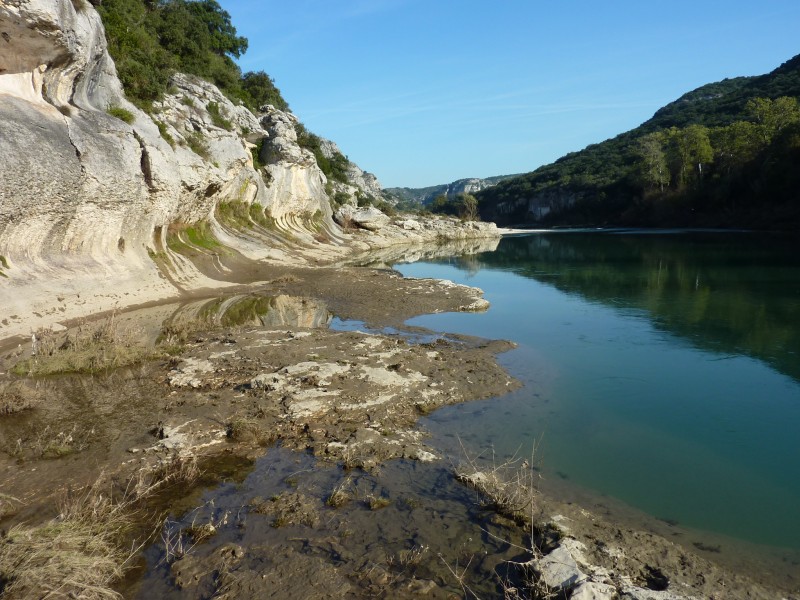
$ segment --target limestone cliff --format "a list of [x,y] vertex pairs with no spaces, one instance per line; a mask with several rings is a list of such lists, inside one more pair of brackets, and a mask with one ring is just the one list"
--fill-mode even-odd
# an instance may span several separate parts
[[[103,290],[103,307],[129,304],[175,294],[179,288],[218,285],[170,248],[169,235],[180,236],[181,226],[207,220],[223,237],[226,233],[216,220],[213,211],[221,202],[259,203],[278,230],[297,229],[292,233],[311,244],[318,228],[330,229],[334,240],[338,229],[330,218],[330,206],[324,190],[325,179],[312,157],[291,144],[292,127],[283,138],[277,130],[294,117],[275,110],[260,119],[243,107],[234,105],[211,84],[179,74],[173,78],[172,92],[147,115],[126,100],[109,55],[99,14],[84,0],[8,0],[0,4],[0,148],[0,252],[2,267],[0,331],[11,331],[34,297],[46,298],[32,309],[45,319],[48,313],[63,317],[83,313],[80,291]],[[260,149],[273,155],[261,174],[254,166],[251,147],[273,135]],[[306,214],[318,216],[313,231],[303,225]],[[238,244],[246,255],[254,252],[246,237]]]
[[[343,230],[333,221],[328,193],[331,189],[312,152],[298,146],[294,115],[266,106],[258,116],[228,100],[216,87],[195,77],[175,74],[170,91],[148,115],[126,100],[109,54],[100,16],[86,0],[1,0],[0,5],[0,251],[0,337],[29,332],[33,328],[93,312],[173,296],[187,289],[223,285],[230,255],[287,263],[334,261],[353,251],[396,242],[384,236],[368,241]],[[381,195],[378,180],[351,164],[348,187],[350,194]]]
[[424,205],[430,204],[436,197],[443,195],[454,197],[462,193],[474,194],[491,187],[502,181],[517,176],[515,175],[505,175],[486,178],[472,178],[460,179],[447,184],[443,184],[421,188],[386,188],[385,192],[399,200]]

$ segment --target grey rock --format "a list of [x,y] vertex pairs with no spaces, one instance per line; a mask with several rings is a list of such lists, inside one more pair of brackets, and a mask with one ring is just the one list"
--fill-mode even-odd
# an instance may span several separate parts
[[699,600],[694,597],[681,594],[669,590],[657,591],[651,590],[631,585],[621,588],[621,600]]
[[406,220],[400,221],[396,224],[401,227],[405,230],[412,231],[418,231],[422,229],[420,222],[412,219],[408,219]]
[[568,549],[563,546],[559,546],[542,558],[531,562],[531,566],[541,582],[548,588],[554,590],[568,590],[586,579],[586,575],[580,570],[576,561]]
[[334,218],[340,225],[345,226],[352,223],[364,229],[372,231],[378,231],[390,222],[390,218],[378,209],[373,207],[363,207],[359,208],[348,205],[344,205],[336,211]]
[[616,597],[616,588],[612,585],[589,581],[585,581],[577,586],[570,597],[571,600],[614,600]]

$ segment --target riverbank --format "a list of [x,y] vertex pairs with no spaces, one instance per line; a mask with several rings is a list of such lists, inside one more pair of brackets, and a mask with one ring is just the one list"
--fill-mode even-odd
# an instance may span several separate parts
[[[251,280],[264,282],[227,295],[199,298],[177,305],[159,305],[115,316],[119,324],[152,340],[172,335],[175,347],[155,361],[94,376],[67,375],[35,379],[5,376],[4,391],[22,399],[15,411],[0,417],[2,484],[4,529],[18,522],[37,523],[54,516],[54,507],[65,492],[91,483],[105,471],[122,480],[180,457],[193,456],[208,464],[225,456],[231,461],[256,461],[238,496],[225,492],[225,511],[208,509],[208,500],[195,494],[195,510],[182,504],[186,489],[176,490],[166,506],[184,506],[160,527],[189,531],[191,522],[209,522],[216,532],[179,558],[168,559],[165,544],[151,546],[134,582],[123,588],[127,597],[147,597],[156,588],[163,597],[194,597],[209,590],[242,598],[260,597],[264,585],[287,586],[282,597],[309,597],[322,591],[329,597],[364,597],[372,595],[447,597],[479,588],[481,598],[503,594],[495,569],[504,569],[505,584],[527,589],[532,569],[517,571],[503,561],[528,562],[532,555],[528,533],[536,528],[537,552],[555,551],[559,540],[576,540],[569,552],[581,573],[632,598],[773,598],[781,595],[738,574],[731,574],[658,536],[621,528],[585,510],[536,495],[532,524],[522,526],[482,508],[482,500],[457,481],[449,461],[462,461],[428,444],[416,420],[443,405],[499,396],[519,385],[497,365],[495,355],[511,347],[510,343],[439,334],[402,326],[407,319],[422,313],[487,309],[479,290],[442,281],[406,279],[384,269],[345,267],[308,269],[252,266]],[[31,351],[23,347],[19,356],[4,352],[5,371]],[[62,441],[56,453],[50,441]]]

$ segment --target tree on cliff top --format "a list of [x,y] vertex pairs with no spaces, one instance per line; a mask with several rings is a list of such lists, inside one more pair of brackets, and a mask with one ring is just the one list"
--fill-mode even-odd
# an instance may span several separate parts
[[243,75],[234,60],[246,52],[249,40],[238,35],[229,15],[216,0],[105,0],[97,9],[103,18],[110,53],[114,59],[127,96],[135,103],[146,108],[166,92],[171,74],[179,71],[199,76],[214,83],[229,96],[240,100],[253,111],[267,102],[281,109],[288,108],[273,80],[262,71]]

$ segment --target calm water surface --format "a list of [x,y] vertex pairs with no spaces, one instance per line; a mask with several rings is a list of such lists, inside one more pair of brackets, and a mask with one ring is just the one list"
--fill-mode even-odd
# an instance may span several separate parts
[[482,288],[493,307],[486,313],[430,315],[410,321],[433,329],[515,340],[520,346],[500,359],[526,386],[502,399],[441,409],[425,423],[444,443],[457,437],[474,450],[491,446],[501,455],[527,454],[534,443],[546,478],[560,479],[615,498],[652,515],[690,527],[769,546],[800,550],[800,248],[793,241],[745,234],[554,233],[505,238],[494,253],[397,267],[405,276],[445,278]]

